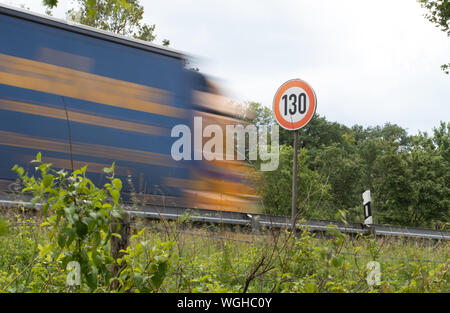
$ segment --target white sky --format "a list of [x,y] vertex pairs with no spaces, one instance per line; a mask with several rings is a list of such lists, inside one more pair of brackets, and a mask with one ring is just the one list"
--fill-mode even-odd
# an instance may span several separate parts
[[[271,108],[274,94],[282,83],[293,78],[300,78],[308,82],[315,90],[318,100],[317,112],[328,119],[350,126],[357,124],[367,126],[381,125],[387,122],[396,123],[414,134],[419,130],[430,132],[441,121],[450,121],[450,75],[445,75],[440,69],[440,65],[450,62],[450,38],[423,17],[425,12],[415,0],[353,0],[276,1],[256,0],[172,0],[168,1],[140,0],[145,9],[145,23],[156,24],[157,44],[167,37],[171,42],[171,47],[198,56],[200,71],[219,79],[229,95],[239,101],[257,101]],[[0,0],[3,3],[15,5],[24,4],[33,11],[44,13],[40,0]],[[63,17],[72,0],[60,0],[60,8],[54,12],[55,17]]]

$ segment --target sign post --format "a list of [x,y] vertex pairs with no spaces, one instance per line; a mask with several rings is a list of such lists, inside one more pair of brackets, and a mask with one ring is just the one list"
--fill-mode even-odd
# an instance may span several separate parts
[[292,200],[291,211],[292,223],[293,231],[295,228],[295,224],[297,213],[297,204],[296,206],[297,200],[297,177],[296,173],[298,172],[297,168],[298,154],[298,130],[294,130],[293,155],[293,165],[292,186]]
[[366,190],[362,195],[363,200],[364,214],[364,218],[363,227],[367,227],[369,231],[369,233],[375,236],[376,235],[375,228],[373,225],[373,219],[371,207],[371,195],[370,190]]
[[373,222],[373,220],[371,208],[371,197],[370,190],[366,190],[362,195],[363,199],[364,215],[364,220],[363,224],[368,226],[369,224],[370,226]]
[[275,95],[273,103],[273,111],[276,120],[281,127],[294,132],[293,153],[292,195],[292,205],[291,210],[292,226],[294,232],[297,215],[297,171],[298,135],[298,130],[308,124],[312,118],[316,110],[317,104],[317,99],[314,91],[306,82],[299,79],[293,79],[286,82],[279,87]]

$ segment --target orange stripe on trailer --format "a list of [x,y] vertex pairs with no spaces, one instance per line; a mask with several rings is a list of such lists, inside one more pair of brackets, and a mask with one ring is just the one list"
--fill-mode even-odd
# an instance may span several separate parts
[[[73,160],[74,169],[79,169],[87,165],[87,172],[104,173],[103,169],[111,167],[111,164],[106,164],[94,162],[87,161]],[[46,157],[45,154],[42,158],[42,162],[47,163],[51,163],[54,167],[58,168],[67,169],[71,168],[71,162],[69,159],[50,157]],[[125,176],[132,170],[128,168],[115,165],[114,169],[114,173],[120,175]],[[21,155],[20,158],[23,161],[27,163],[35,159],[35,155]]]
[[[152,152],[116,147],[76,142],[72,142],[72,153],[75,155],[83,155],[111,159],[128,161],[138,163],[171,167],[178,167],[181,165],[171,159],[170,155],[161,154]],[[59,140],[52,140],[31,136],[5,131],[0,131],[0,145],[12,146],[16,147],[33,149],[43,151],[49,151],[65,153],[69,153],[69,145],[67,142]]]
[[[76,111],[68,110],[68,115],[70,121],[93,125],[129,131],[162,136],[164,135],[169,136],[169,130],[165,128],[141,123],[125,121],[121,120],[103,117],[89,113],[84,113]],[[0,99],[0,109],[23,113],[66,120],[67,116],[65,110],[42,105],[37,105],[29,103]]]
[[172,93],[164,90],[130,82],[84,72],[50,64],[12,56],[0,54],[0,83],[7,85],[49,93],[107,105],[139,111],[148,113],[181,118],[185,117],[187,112],[183,109],[159,103],[170,103],[173,99]]
[[255,201],[244,200],[234,197],[216,193],[212,192],[207,192],[195,190],[185,190],[184,192],[188,195],[189,199],[196,208],[216,210],[223,211],[229,211],[251,213],[256,213],[262,211],[258,205]]
[[184,179],[178,178],[168,177],[164,180],[168,186],[189,189],[195,189],[200,191],[213,192],[226,195],[243,198],[253,198],[258,197],[256,190],[250,186],[225,180],[221,180],[213,179],[206,177],[203,179]]

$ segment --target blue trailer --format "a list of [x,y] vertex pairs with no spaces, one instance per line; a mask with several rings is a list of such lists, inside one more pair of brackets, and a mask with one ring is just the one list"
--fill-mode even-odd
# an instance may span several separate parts
[[[171,128],[178,124],[191,125],[193,114],[201,110],[194,105],[194,91],[208,92],[208,84],[201,74],[185,69],[186,56],[178,51],[88,27],[0,5],[0,180],[6,187],[17,178],[11,168],[16,164],[24,166],[32,160],[38,152],[42,152],[44,162],[52,163],[56,168],[76,169],[88,164],[89,176],[97,186],[105,183],[103,169],[115,162],[116,174],[124,183],[124,197],[132,191],[148,197],[150,202],[163,197],[181,205],[180,199],[185,200],[183,193],[187,185],[194,189],[200,185],[193,177],[193,173],[199,173],[204,166],[211,168],[211,164],[186,160],[176,161],[171,157],[171,147],[176,138],[170,136]],[[242,205],[228,210],[253,210]],[[220,188],[227,186],[227,179],[221,179]],[[205,190],[210,193],[220,194],[221,190]]]

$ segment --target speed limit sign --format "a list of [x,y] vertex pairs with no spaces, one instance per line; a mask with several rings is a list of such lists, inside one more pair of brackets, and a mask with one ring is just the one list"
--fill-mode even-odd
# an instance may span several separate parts
[[296,130],[305,126],[312,118],[317,106],[317,99],[314,91],[306,82],[299,79],[294,79],[286,82],[281,86],[278,89],[275,95],[273,103],[273,111],[276,119],[280,126],[288,130]]
[[297,210],[297,193],[299,192],[297,188],[297,178],[298,174],[297,170],[298,154],[298,130],[308,124],[314,115],[317,105],[317,99],[314,91],[306,82],[299,79],[294,79],[286,82],[278,88],[273,101],[273,111],[276,119],[280,126],[288,130],[293,131],[293,160],[292,183],[292,203],[291,207],[292,225],[292,229],[294,232],[296,228]]

